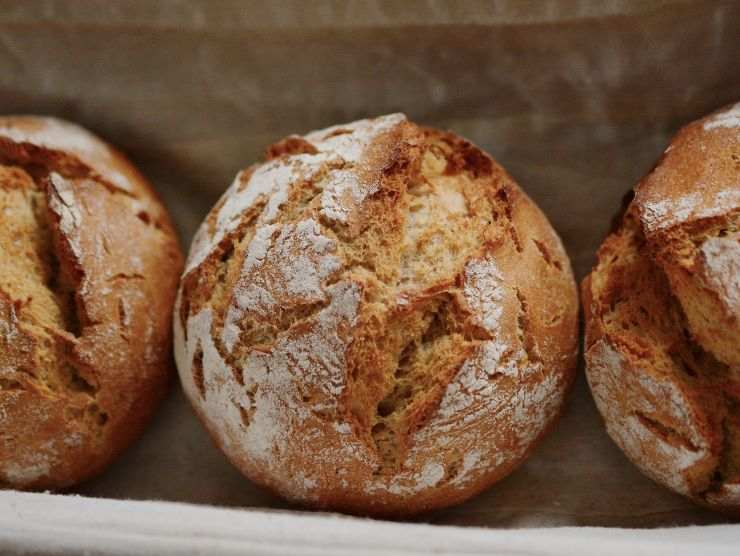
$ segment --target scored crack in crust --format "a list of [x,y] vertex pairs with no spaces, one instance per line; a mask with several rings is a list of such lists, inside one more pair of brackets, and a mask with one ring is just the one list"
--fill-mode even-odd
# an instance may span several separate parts
[[170,321],[182,256],[168,216],[147,182],[124,158],[93,135],[78,126],[52,118],[30,117],[0,117],[0,402],[0,487],[39,489],[64,489],[99,472],[140,433],[164,393],[172,366]]
[[419,127],[396,114],[290,137],[268,148],[267,161],[242,171],[205,220],[193,243],[175,310],[176,359],[184,389],[217,444],[247,477],[287,498],[316,507],[378,515],[406,515],[463,501],[508,474],[526,455],[559,414],[574,373],[577,348],[577,294],[568,259],[556,234],[537,207],[490,157],[454,134]]
[[646,475],[701,504],[735,513],[740,512],[740,366],[737,359],[740,336],[738,305],[740,258],[740,134],[738,105],[693,123],[679,132],[654,170],[639,185],[617,229],[605,241],[598,252],[598,263],[582,287],[586,326],[587,376],[595,399],[611,437]]

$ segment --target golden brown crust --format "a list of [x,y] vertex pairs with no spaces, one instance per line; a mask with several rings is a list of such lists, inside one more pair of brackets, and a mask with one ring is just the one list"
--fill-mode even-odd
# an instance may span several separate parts
[[417,127],[398,114],[287,138],[268,149],[268,162],[246,169],[210,213],[194,241],[180,291],[175,320],[176,358],[185,390],[216,443],[249,478],[283,496],[311,506],[373,515],[406,515],[458,503],[499,480],[518,465],[559,414],[574,374],[577,345],[577,297],[569,262],[558,237],[537,207],[488,155],[453,134]]
[[639,212],[643,230],[656,261],[667,275],[672,290],[680,302],[688,319],[692,334],[698,343],[728,365],[740,367],[740,231],[740,102],[688,125],[677,134],[658,165],[636,188],[635,204]]
[[119,154],[84,129],[56,119],[30,117],[0,117],[0,210],[4,217],[0,233],[0,393],[3,433],[0,437],[0,484],[16,488],[63,489],[99,472],[140,433],[164,394],[171,369],[171,330],[169,324],[182,255],[166,212],[143,177]]
[[[731,363],[740,338],[731,307],[738,290],[725,289],[737,275],[730,270],[740,264],[740,252],[728,247],[721,252],[726,261],[720,281],[712,283],[706,270],[707,245],[738,241],[736,232],[740,187],[740,167],[726,164],[739,156],[738,127],[728,127],[735,107],[687,126],[678,134],[655,169],[636,187],[636,195],[620,223],[599,249],[597,265],[581,286],[586,324],[586,370],[591,389],[610,435],[640,469],[653,479],[703,505],[729,512],[740,512],[740,373]],[[721,326],[723,335],[715,335]]]

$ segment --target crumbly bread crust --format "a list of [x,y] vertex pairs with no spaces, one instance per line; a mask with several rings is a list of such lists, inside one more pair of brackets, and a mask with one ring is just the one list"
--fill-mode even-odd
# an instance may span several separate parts
[[740,512],[740,369],[736,359],[740,342],[737,299],[740,262],[740,133],[737,105],[686,126],[679,132],[654,170],[641,182],[619,226],[600,246],[597,265],[581,286],[586,320],[586,349],[587,375],[593,394],[611,437],[646,475],[701,504],[733,513]]
[[668,278],[672,290],[686,314],[694,338],[704,348],[726,364],[740,368],[740,102],[685,127],[676,135],[657,167],[637,187],[635,200],[644,232],[656,260]]
[[557,235],[537,207],[487,154],[453,134],[422,128],[395,114],[287,138],[267,149],[267,161],[242,171],[205,220],[193,243],[175,310],[175,351],[182,384],[200,418],[229,459],[252,480],[291,500],[314,507],[377,515],[406,515],[461,502],[502,478],[520,463],[557,417],[574,374],[577,349],[577,294],[569,262]]
[[167,213],[144,178],[118,153],[84,129],[58,119],[38,117],[4,117],[0,119],[0,389],[0,486],[27,489],[64,489],[99,472],[141,432],[165,392],[171,369],[171,317],[178,277],[184,261]]

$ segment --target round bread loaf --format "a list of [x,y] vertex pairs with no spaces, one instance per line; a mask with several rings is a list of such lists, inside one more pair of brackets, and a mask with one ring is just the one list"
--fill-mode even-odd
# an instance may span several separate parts
[[586,321],[586,355],[588,380],[611,437],[644,473],[664,485],[703,504],[733,512],[740,512],[740,103],[735,106],[688,125],[677,134],[656,167],[642,180],[617,229],[608,237],[598,252],[598,263],[582,287]]
[[313,507],[376,515],[406,515],[461,502],[513,471],[559,415],[574,372],[577,349],[577,290],[561,241],[537,207],[487,154],[455,135],[417,126],[396,114],[287,138],[267,149],[267,162],[244,169],[208,216],[193,242],[176,307],[175,326],[176,360],[185,391],[208,430],[229,459],[252,480],[289,499]]
[[171,318],[178,278],[182,268],[182,255],[166,212],[147,182],[122,156],[81,127],[55,119],[35,117],[2,117],[0,125],[0,363],[0,487],[39,489],[62,489],[98,473],[141,432],[164,393],[172,369]]

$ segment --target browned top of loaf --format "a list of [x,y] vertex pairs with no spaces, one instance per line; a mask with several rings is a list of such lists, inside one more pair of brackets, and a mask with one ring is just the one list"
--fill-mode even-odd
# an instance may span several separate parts
[[740,102],[688,125],[678,133],[655,168],[636,188],[635,204],[639,213],[641,225],[653,256],[667,276],[672,289],[685,311],[691,331],[696,341],[726,364],[740,367]]
[[176,354],[183,384],[203,420],[232,461],[256,481],[292,499],[320,506],[359,512],[407,514],[460,501],[504,476],[521,460],[558,413],[575,368],[577,303],[570,265],[557,236],[536,206],[489,156],[456,135],[418,127],[397,114],[289,138],[268,148],[268,162],[245,169],[206,219],[193,244],[182,286],[176,329]]
[[168,322],[182,259],[169,218],[147,182],[121,155],[80,127],[56,119],[33,117],[0,117],[0,401],[3,432],[0,436],[0,484],[24,488],[62,488],[96,473],[140,431],[164,391],[170,362],[170,328]]

